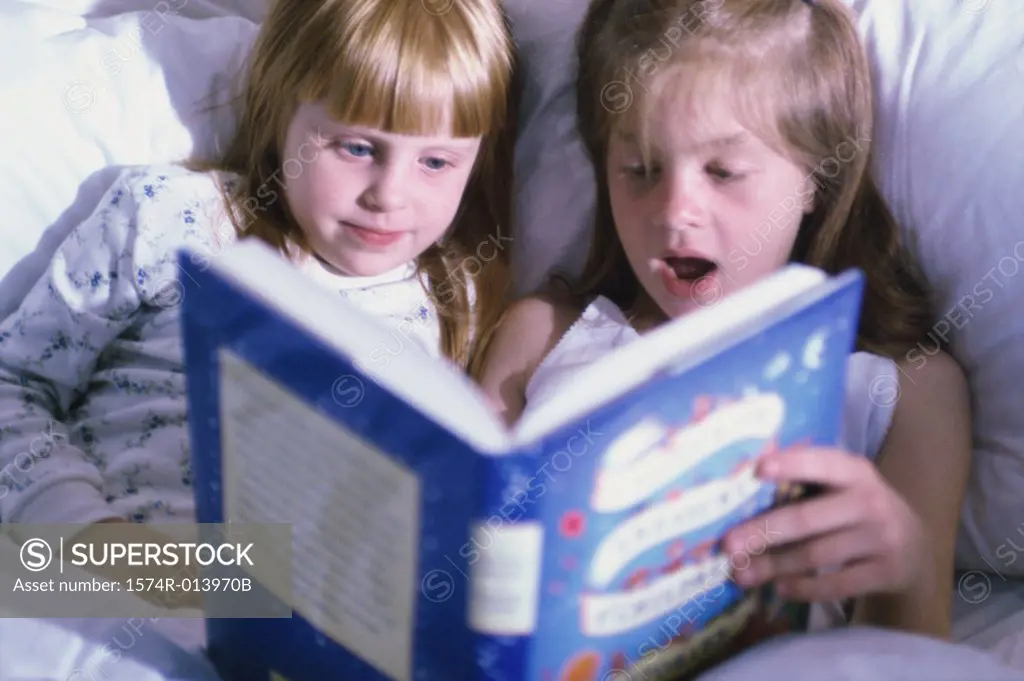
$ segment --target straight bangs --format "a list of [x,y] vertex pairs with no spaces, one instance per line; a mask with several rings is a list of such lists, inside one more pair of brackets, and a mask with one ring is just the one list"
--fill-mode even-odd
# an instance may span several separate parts
[[329,70],[309,69],[298,94],[307,100],[325,102],[332,117],[347,124],[371,127],[398,134],[465,137],[489,136],[506,125],[499,112],[506,111],[510,64],[508,44],[487,44],[485,36],[495,36],[498,32],[479,28],[480,22],[494,20],[458,3],[442,16],[425,11],[410,14],[402,3],[369,2],[344,26],[339,26],[328,54],[316,54],[317,61],[333,65]]
[[[296,109],[304,103],[324,105],[335,121],[399,134],[429,137],[482,137],[480,150],[455,217],[444,237],[416,258],[417,272],[425,274],[441,327],[441,350],[458,365],[475,371],[506,299],[508,251],[506,245],[513,221],[513,165],[518,96],[517,54],[509,20],[498,1],[478,0],[273,0],[247,62],[237,127],[228,147],[215,161],[194,160],[193,169],[220,170],[238,174],[242,180],[224,192],[225,207],[240,238],[258,238],[287,256],[295,246],[308,253],[312,252],[286,200],[268,199],[253,206],[254,197],[279,196],[266,190],[272,181],[281,182],[281,150]],[[491,254],[484,267],[482,252]]]

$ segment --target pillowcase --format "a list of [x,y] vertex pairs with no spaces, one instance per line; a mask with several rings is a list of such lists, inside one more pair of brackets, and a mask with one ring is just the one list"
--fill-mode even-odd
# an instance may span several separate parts
[[64,236],[92,211],[121,168],[126,165],[180,161],[195,151],[208,152],[224,144],[234,125],[230,109],[224,105],[235,88],[235,77],[258,30],[253,22],[240,17],[185,18],[148,10],[92,19],[59,10],[58,3],[13,2],[0,9],[6,35],[0,42],[0,64],[8,65],[0,80],[0,128],[16,131],[5,138],[5,153],[0,156],[0,205],[4,205],[6,227],[0,235],[0,314],[10,314],[45,268]]
[[[857,13],[876,79],[877,104],[875,172],[882,189],[918,255],[937,297],[939,317],[932,336],[950,339],[953,353],[967,371],[974,400],[974,457],[957,552],[960,567],[1024,576],[1024,506],[1024,357],[1024,315],[1018,314],[1024,292],[1024,166],[1017,157],[1024,144],[1024,6],[1012,2],[907,0],[845,0]],[[588,249],[594,200],[593,175],[575,129],[575,37],[587,3],[544,3],[527,0],[506,0],[528,74],[516,159],[519,190],[514,258],[517,293],[533,292],[555,268],[577,276]],[[909,357],[908,380],[934,350],[935,343],[926,343]]]

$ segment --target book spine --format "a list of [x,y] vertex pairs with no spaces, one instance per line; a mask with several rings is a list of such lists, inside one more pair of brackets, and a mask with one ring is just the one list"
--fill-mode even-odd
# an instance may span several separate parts
[[193,416],[188,421],[191,444],[190,459],[197,518],[203,518],[205,523],[223,523],[224,519],[220,496],[221,482],[220,461],[200,456],[201,452],[220,451],[219,394],[218,366],[216,349],[219,340],[215,332],[206,323],[207,310],[200,302],[205,292],[202,288],[209,276],[195,264],[189,251],[183,249],[178,255],[178,264],[185,276],[181,277],[183,289],[181,334],[184,365],[189,368],[186,388],[189,410]]
[[536,466],[531,456],[521,454],[490,459],[481,486],[480,511],[470,527],[470,537],[464,548],[469,581],[469,626],[475,637],[476,653],[475,671],[478,681],[495,681],[526,680],[531,641],[538,624],[544,533],[538,510],[542,488],[534,476]]

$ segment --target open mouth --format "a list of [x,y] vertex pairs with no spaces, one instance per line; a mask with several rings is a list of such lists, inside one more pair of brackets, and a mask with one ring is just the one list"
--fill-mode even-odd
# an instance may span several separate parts
[[669,257],[663,261],[678,280],[688,282],[694,282],[715,272],[718,268],[717,264],[713,261],[708,259],[696,257]]
[[666,292],[673,297],[702,305],[708,302],[709,297],[716,300],[721,294],[721,284],[716,275],[719,268],[715,261],[697,256],[670,256],[657,261],[656,267],[659,271],[662,284]]

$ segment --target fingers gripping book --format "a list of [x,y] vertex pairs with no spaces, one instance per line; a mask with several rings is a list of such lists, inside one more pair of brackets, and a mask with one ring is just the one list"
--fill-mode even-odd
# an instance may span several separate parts
[[[719,550],[724,532],[787,499],[790,493],[754,476],[754,463],[763,453],[799,444],[836,445],[839,441],[847,357],[854,345],[864,279],[856,269],[834,276],[796,264],[707,308],[661,326],[585,368],[558,396],[507,430],[476,386],[455,367],[422,351],[396,328],[364,314],[302,275],[260,243],[247,239],[208,262],[181,253],[182,309],[198,520],[205,523],[289,523],[292,534],[290,619],[208,619],[208,653],[226,680],[605,681],[682,679],[764,637],[805,627],[797,608],[777,600],[769,589],[743,590],[731,578],[743,561]],[[766,526],[762,544],[747,551],[768,551],[772,533]]]

